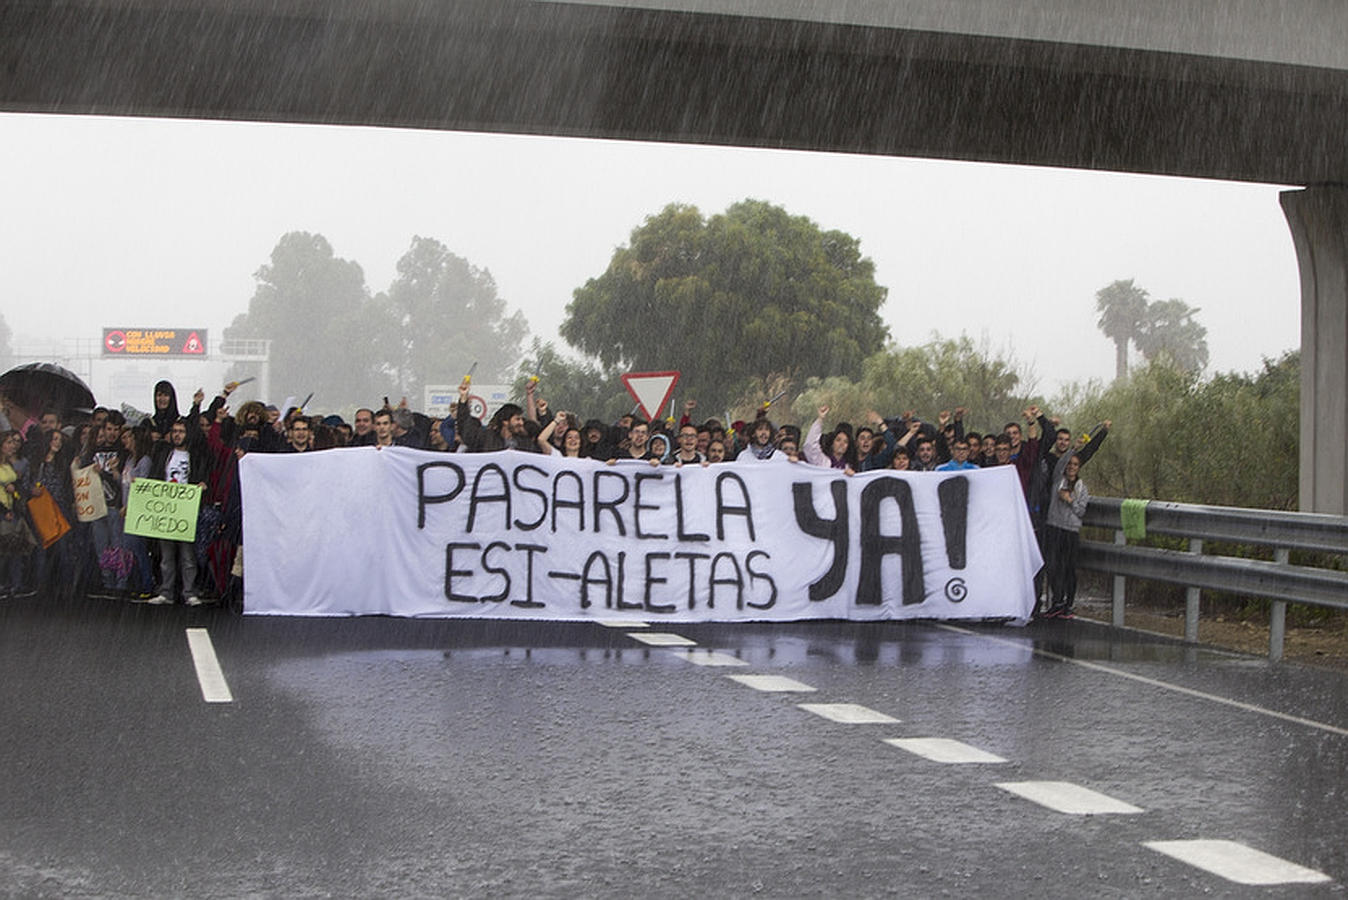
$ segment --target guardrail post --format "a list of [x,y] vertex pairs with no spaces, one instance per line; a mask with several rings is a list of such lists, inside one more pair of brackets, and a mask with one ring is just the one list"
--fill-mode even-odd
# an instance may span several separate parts
[[[1117,627],[1123,627],[1125,623],[1124,609],[1125,595],[1125,577],[1120,575],[1114,575],[1113,580],[1112,605],[1112,626]],[[1114,544],[1119,545],[1126,545],[1127,540],[1123,531],[1119,529],[1114,531]]]
[[[1200,589],[1195,587],[1186,588],[1184,641],[1194,643],[1198,642]],[[1200,539],[1189,539],[1189,552],[1196,555],[1201,555],[1204,542]]]
[[[1279,600],[1273,600],[1270,611],[1269,652],[1268,656],[1271,662],[1277,662],[1282,659],[1284,646],[1286,602]],[[1288,548],[1275,548],[1274,562],[1280,565],[1287,565],[1290,557],[1290,552]]]

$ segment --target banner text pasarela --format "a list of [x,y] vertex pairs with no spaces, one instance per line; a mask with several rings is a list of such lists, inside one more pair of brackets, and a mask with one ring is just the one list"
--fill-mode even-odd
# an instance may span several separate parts
[[[453,454],[359,448],[293,457],[249,455],[242,463],[247,610],[258,613],[518,616],[569,619],[614,614],[688,620],[1027,616],[1032,604],[1031,578],[1040,563],[1014,469],[953,473],[871,473],[849,477],[835,471],[787,462],[676,468],[625,462],[614,466],[521,453]],[[296,559],[313,560],[302,579],[285,577]],[[367,502],[353,507],[344,499],[357,489]],[[358,596],[365,583],[373,596]]]

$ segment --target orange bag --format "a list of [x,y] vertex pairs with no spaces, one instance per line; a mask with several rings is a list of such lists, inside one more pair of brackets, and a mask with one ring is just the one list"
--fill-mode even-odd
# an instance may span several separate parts
[[71,527],[54,499],[46,489],[38,485],[36,494],[28,500],[27,507],[35,529],[42,541],[43,548],[49,548],[70,531]]

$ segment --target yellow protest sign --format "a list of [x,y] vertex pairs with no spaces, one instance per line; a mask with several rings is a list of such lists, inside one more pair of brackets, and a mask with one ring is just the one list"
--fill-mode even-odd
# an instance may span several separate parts
[[195,540],[197,520],[203,489],[200,485],[181,484],[144,478],[132,481],[126,505],[125,533],[167,540],[190,542]]

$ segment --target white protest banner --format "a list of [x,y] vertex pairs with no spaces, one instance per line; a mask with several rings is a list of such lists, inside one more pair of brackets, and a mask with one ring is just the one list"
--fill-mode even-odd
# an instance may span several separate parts
[[1034,603],[1032,576],[1042,564],[1014,467],[946,473],[873,472],[847,477],[837,471],[784,461],[658,469],[640,461],[612,465],[511,451],[483,454],[441,454],[403,448],[345,448],[310,454],[247,454],[240,463],[246,553],[245,609],[250,614],[516,617],[565,620],[594,618],[684,621],[1029,617]]
[[94,465],[82,467],[72,464],[71,469],[76,517],[81,522],[92,522],[103,518],[107,515],[106,500],[104,495],[102,479]]

